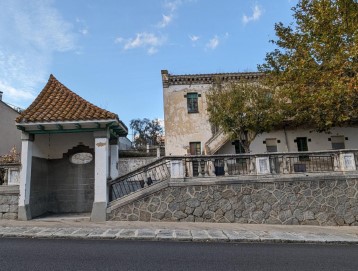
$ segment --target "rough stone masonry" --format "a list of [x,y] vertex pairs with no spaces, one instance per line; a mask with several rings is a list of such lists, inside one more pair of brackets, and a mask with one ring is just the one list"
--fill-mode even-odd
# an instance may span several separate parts
[[358,225],[358,177],[353,178],[339,178],[328,180],[311,179],[302,181],[297,180],[264,182],[260,181],[232,184],[199,185],[201,184],[191,185],[189,181],[186,186],[171,186],[148,196],[113,210],[108,215],[109,220],[136,221],[180,221],[197,222],[252,223],[308,225]]
[[0,219],[17,219],[18,213],[18,201],[19,197],[18,193],[18,187],[7,186],[4,186],[0,187]]

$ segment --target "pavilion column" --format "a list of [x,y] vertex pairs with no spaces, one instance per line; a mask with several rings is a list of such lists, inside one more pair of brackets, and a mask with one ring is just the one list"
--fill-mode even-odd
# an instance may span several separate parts
[[110,175],[111,179],[115,179],[117,178],[119,174],[118,169],[118,147],[118,138],[114,138],[109,140],[110,148]]
[[98,131],[94,132],[95,142],[95,176],[94,195],[94,199],[92,211],[91,216],[91,221],[98,222],[102,222],[106,221],[106,212],[108,200],[107,191],[107,181],[109,170],[109,135],[108,131]]
[[20,183],[19,188],[19,192],[18,215],[18,220],[29,220],[32,218],[31,213],[29,202],[30,202],[30,197],[31,177],[32,155],[33,144],[34,136],[28,133],[22,132],[21,138],[22,142],[21,157]]

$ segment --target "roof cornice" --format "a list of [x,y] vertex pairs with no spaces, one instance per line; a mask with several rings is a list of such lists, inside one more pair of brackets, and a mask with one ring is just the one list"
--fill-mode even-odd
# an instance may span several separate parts
[[224,73],[202,74],[197,74],[175,75],[169,74],[167,70],[161,70],[163,87],[168,87],[171,85],[184,85],[207,84],[213,84],[218,78],[223,82],[228,82],[237,81],[245,79],[248,80],[253,79],[257,79],[260,77],[264,76],[264,74],[259,72],[250,72],[228,73]]

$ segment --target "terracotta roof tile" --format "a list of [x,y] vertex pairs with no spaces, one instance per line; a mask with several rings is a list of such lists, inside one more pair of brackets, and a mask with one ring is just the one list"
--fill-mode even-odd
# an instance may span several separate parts
[[48,82],[41,92],[29,107],[24,111],[20,115],[15,121],[19,123],[40,122],[76,121],[100,120],[113,119],[118,119],[117,115],[94,105],[77,95],[61,83],[51,74]]

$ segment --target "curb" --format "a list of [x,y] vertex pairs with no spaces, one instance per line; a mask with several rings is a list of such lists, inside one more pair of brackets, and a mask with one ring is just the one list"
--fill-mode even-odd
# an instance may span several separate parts
[[129,229],[113,228],[109,229],[93,228],[72,228],[22,227],[0,227],[0,238],[19,238],[42,239],[102,240],[126,240],[149,241],[163,241],[221,243],[300,243],[323,244],[350,244],[354,245],[358,244],[358,235],[348,234],[304,233],[268,231],[253,231],[243,230],[239,231],[231,230],[199,230],[159,229]]

